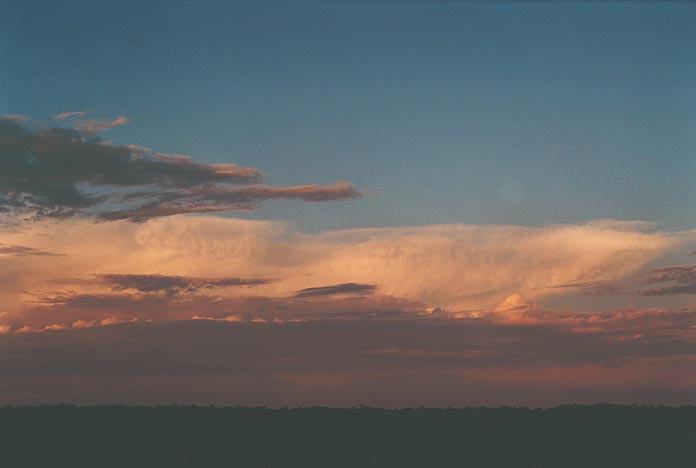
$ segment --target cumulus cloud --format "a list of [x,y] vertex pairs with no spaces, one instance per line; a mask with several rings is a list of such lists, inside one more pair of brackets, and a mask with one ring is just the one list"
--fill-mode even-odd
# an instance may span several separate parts
[[155,153],[138,146],[107,144],[94,135],[97,131],[124,124],[127,119],[120,117],[110,122],[84,121],[74,129],[54,128],[34,131],[16,122],[0,119],[0,210],[17,213],[30,212],[42,217],[63,217],[76,214],[97,214],[101,220],[127,219],[140,221],[151,218],[175,214],[256,209],[262,201],[276,199],[295,199],[305,201],[343,200],[359,196],[360,192],[346,182],[329,185],[308,185],[277,187],[259,184],[262,176],[257,169],[228,163],[213,164],[197,162],[187,156]]

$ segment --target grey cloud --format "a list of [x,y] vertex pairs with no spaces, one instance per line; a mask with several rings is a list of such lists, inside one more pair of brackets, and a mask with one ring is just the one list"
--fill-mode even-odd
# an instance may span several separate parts
[[276,187],[258,184],[235,188],[210,185],[190,188],[174,192],[158,193],[155,200],[137,208],[126,210],[118,210],[100,214],[99,218],[103,220],[119,220],[126,219],[134,221],[141,221],[157,217],[186,213],[199,213],[225,211],[244,211],[258,209],[258,201],[277,199],[292,199],[310,202],[318,202],[338,200],[345,200],[358,197],[363,195],[348,182],[338,182],[330,185],[307,185],[284,187]]
[[58,254],[20,245],[16,245],[0,244],[0,255],[6,254],[4,255],[27,256],[60,256],[63,254]]
[[585,295],[594,296],[605,296],[622,294],[627,292],[626,286],[614,281],[586,281],[584,282],[577,282],[558,285],[551,287],[555,289],[571,289]]
[[362,194],[346,182],[329,185],[305,185],[289,187],[275,187],[258,184],[262,176],[257,169],[230,164],[214,164],[197,162],[187,156],[153,153],[140,147],[107,144],[93,135],[96,128],[69,129],[55,128],[33,131],[16,122],[0,119],[0,209],[13,212],[31,212],[39,216],[67,216],[84,213],[91,214],[97,207],[101,207],[99,217],[103,220],[127,219],[137,221],[159,216],[187,213],[257,209],[262,201],[274,199],[293,199],[318,202],[353,198]]
[[641,291],[641,294],[647,296],[673,295],[680,294],[696,294],[696,266],[672,266],[653,270],[651,276],[645,281],[650,284],[669,283],[662,286]]
[[[642,278],[630,278],[622,282],[612,281],[595,282],[591,281],[570,283],[553,286],[554,289],[567,289],[574,290],[581,294],[592,296],[605,296],[625,294],[636,294],[646,296],[662,296],[682,294],[696,294],[696,266],[670,266],[652,270]],[[660,285],[652,288],[644,288],[645,284]]]
[[684,294],[696,294],[696,282],[689,284],[675,285],[658,288],[647,289],[642,291],[641,294],[645,296],[662,296]]
[[299,291],[295,294],[295,297],[317,297],[330,296],[344,294],[351,294],[355,295],[372,294],[377,290],[376,286],[371,284],[348,283],[317,287],[306,288]]
[[659,283],[673,281],[684,284],[696,282],[696,266],[673,266],[653,270],[651,275],[647,280],[648,283]]
[[104,274],[97,276],[101,281],[110,284],[113,290],[118,291],[126,290],[130,289],[145,293],[154,292],[164,292],[168,294],[173,294],[181,292],[193,292],[205,289],[222,288],[234,286],[255,286],[270,283],[269,279],[222,278],[207,278],[180,276],[170,276],[154,274]]

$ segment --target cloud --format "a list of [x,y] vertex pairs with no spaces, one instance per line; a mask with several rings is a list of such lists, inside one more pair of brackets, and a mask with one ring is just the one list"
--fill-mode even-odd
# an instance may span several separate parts
[[[95,319],[74,301],[84,296],[114,299],[114,292],[129,293],[135,305],[148,288],[176,291],[171,301],[141,307],[141,312],[128,313],[126,318],[187,317],[198,315],[218,318],[237,314],[241,298],[251,295],[262,298],[244,302],[245,315],[274,320],[283,318],[283,310],[294,300],[308,302],[334,301],[348,294],[310,295],[340,291],[353,282],[362,293],[375,286],[374,295],[362,294],[374,304],[387,297],[404,300],[421,306],[405,308],[422,311],[438,307],[457,313],[475,310],[482,314],[492,311],[512,295],[518,294],[531,303],[543,303],[547,298],[572,296],[572,290],[551,286],[589,281],[619,281],[639,275],[642,270],[680,245],[669,233],[632,231],[600,223],[535,227],[450,225],[344,230],[308,234],[296,230],[286,223],[214,217],[173,216],[140,223],[125,222],[97,223],[81,218],[47,220],[2,233],[2,243],[28,247],[47,252],[62,252],[63,256],[0,255],[0,294],[3,298],[3,310],[18,329],[32,321],[32,326],[55,322],[60,313],[39,321],[36,311],[29,312],[39,297],[72,298],[61,311],[71,318],[65,322]],[[273,279],[250,287],[203,287],[208,279]],[[326,307],[324,312],[331,316],[337,308]],[[130,311],[125,298],[117,304]],[[177,313],[168,316],[167,307]],[[267,311],[278,310],[279,316]],[[95,279],[77,282],[73,279]],[[299,293],[310,296],[292,297]]]
[[[106,144],[93,135],[99,125],[90,122],[75,129],[54,128],[33,131],[15,122],[0,119],[0,209],[13,213],[31,213],[39,217],[64,217],[77,214],[98,215],[101,220],[129,219],[138,221],[172,214],[257,209],[260,202],[275,199],[292,199],[318,202],[353,198],[362,195],[348,183],[342,182],[330,185],[308,185],[277,187],[259,184],[262,176],[257,169],[228,163],[200,163],[186,156],[154,153],[143,147]],[[123,117],[107,123],[113,125],[124,123]]]
[[223,211],[240,211],[257,209],[257,201],[277,199],[295,199],[310,202],[317,202],[339,200],[345,200],[361,196],[360,192],[347,182],[338,182],[331,185],[308,185],[285,187],[274,187],[263,185],[254,185],[238,188],[208,186],[191,188],[177,192],[159,193],[156,200],[135,209],[114,211],[100,214],[99,219],[111,221],[118,220],[142,221],[153,218],[188,213],[203,213]]
[[647,283],[674,283],[651,289],[644,289],[641,293],[646,296],[661,296],[683,294],[696,294],[696,266],[672,266],[653,270],[651,276],[647,279]]
[[114,291],[133,290],[146,293],[153,292],[163,292],[169,294],[175,294],[181,292],[194,292],[203,289],[207,289],[222,288],[236,286],[255,286],[269,283],[268,279],[222,278],[203,278],[180,276],[172,276],[153,274],[104,274],[98,275],[98,279],[110,285]]
[[19,114],[6,114],[4,115],[0,115],[0,120],[5,120],[17,123],[26,122],[29,118],[28,116]]
[[530,309],[535,307],[536,305],[528,300],[518,293],[514,293],[509,296],[500,304],[495,308],[495,312],[505,312],[518,311]]
[[346,294],[358,295],[374,293],[377,288],[375,285],[354,283],[345,283],[334,285],[317,287],[305,288],[299,291],[295,295],[295,297],[318,297],[339,295]]
[[58,120],[64,120],[76,117],[81,117],[83,116],[87,113],[83,111],[73,111],[69,112],[65,112],[57,114],[53,116],[53,119]]
[[[87,403],[120,402],[139,403],[192,402],[228,404],[373,404],[377,405],[552,404],[559,401],[626,401],[675,403],[689,401],[696,387],[696,307],[614,308],[604,313],[548,304],[547,298],[564,299],[573,288],[553,287],[559,285],[628,281],[648,271],[657,279],[688,279],[688,270],[654,269],[653,262],[670,257],[683,241],[672,233],[608,222],[533,227],[449,225],[342,230],[318,233],[299,232],[286,223],[199,216],[175,216],[134,223],[119,221],[101,224],[83,218],[49,219],[0,232],[3,246],[26,246],[41,251],[66,253],[61,256],[0,255],[0,333],[1,403],[64,402]],[[245,288],[241,281],[273,278]]]
[[96,119],[82,120],[77,122],[76,127],[79,130],[84,133],[91,134],[95,134],[99,132],[128,124],[130,120],[124,116],[119,116],[111,120],[102,120]]
[[605,281],[601,282],[597,281],[585,281],[583,282],[576,282],[553,286],[553,288],[572,290],[584,295],[593,296],[606,296],[624,294],[630,292],[626,286],[615,281]]
[[19,313],[4,315],[0,320],[12,333],[41,332],[51,325],[60,325],[62,329],[79,328],[88,323],[97,326],[107,319],[125,322],[140,320],[161,323],[192,319],[218,321],[288,323],[321,320],[347,321],[424,314],[425,306],[416,302],[387,296],[362,296],[299,298],[280,298],[246,295],[227,297],[219,295],[206,295],[204,290],[179,290],[172,294],[158,294],[162,289],[149,289],[144,292],[129,288],[107,292],[67,292],[39,295]]
[[666,267],[653,270],[651,275],[647,280],[648,283],[660,283],[673,281],[682,284],[688,284],[696,282],[696,266],[673,266],[669,267]]
[[27,256],[25,255],[34,256],[53,256],[60,255],[62,254],[57,254],[19,245],[8,245],[0,243],[0,255],[8,255]]

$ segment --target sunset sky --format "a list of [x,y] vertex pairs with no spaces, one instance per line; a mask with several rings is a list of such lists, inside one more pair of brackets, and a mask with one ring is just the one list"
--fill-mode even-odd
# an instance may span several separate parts
[[686,2],[277,2],[176,1],[166,2],[0,2],[0,404],[77,403],[382,406],[549,405],[602,402],[688,404],[696,393],[696,47],[696,5]]

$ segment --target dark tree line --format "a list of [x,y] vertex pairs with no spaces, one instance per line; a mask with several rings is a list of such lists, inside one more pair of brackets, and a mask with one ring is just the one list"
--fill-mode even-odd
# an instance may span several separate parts
[[545,468],[586,467],[696,467],[696,407],[661,407],[605,405],[583,406],[569,405],[546,410],[521,408],[413,409],[389,410],[360,407],[349,409],[313,408],[289,409],[177,406],[145,407],[106,406],[78,407],[63,405],[19,408],[0,407],[0,466],[9,468],[32,467],[291,467],[535,467]]

